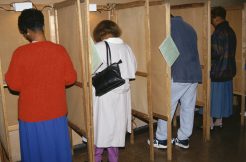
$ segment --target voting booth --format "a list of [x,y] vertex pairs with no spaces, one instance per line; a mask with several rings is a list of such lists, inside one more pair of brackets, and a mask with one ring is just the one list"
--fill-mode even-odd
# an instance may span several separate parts
[[244,115],[245,111],[245,54],[246,43],[245,38],[246,27],[245,29],[246,22],[245,18],[246,10],[245,5],[241,4],[243,5],[235,5],[225,6],[227,13],[226,18],[234,31],[236,35],[237,40],[236,55],[236,65],[237,71],[236,75],[233,80],[233,93],[240,96],[241,98],[241,104],[240,102],[241,108],[241,125],[243,126],[245,122],[244,123],[245,117]]
[[[0,101],[0,134],[2,162],[6,162],[19,161],[20,159],[19,134],[19,129],[17,115],[18,112],[17,107],[17,102],[18,98],[17,94],[10,92],[7,86],[4,81],[4,76],[6,72],[12,56],[12,54],[16,48],[24,44],[28,43],[19,32],[18,29],[17,22],[20,12],[8,11],[12,9],[7,5],[2,5],[1,3],[0,7],[2,7],[0,10],[0,32],[2,33],[0,39],[1,44],[0,53],[0,96],[1,96]],[[42,5],[36,6],[40,9],[42,9],[45,16],[45,32],[47,40],[53,41],[52,36],[50,32],[50,21],[49,16],[51,12],[50,8],[46,8]]]
[[[131,82],[132,104],[133,126],[135,123],[135,118],[139,119],[147,123],[149,127],[150,150],[150,160],[154,160],[154,155],[153,140],[154,136],[153,123],[153,118],[160,118],[167,121],[169,126],[168,129],[168,159],[171,159],[171,152],[172,148],[171,143],[171,128],[170,107],[170,69],[163,57],[159,49],[159,47],[170,31],[170,9],[168,1],[147,1],[119,0],[112,4],[108,3],[108,4],[97,1],[91,1],[98,4],[98,9],[100,13],[91,13],[90,18],[95,20],[110,19],[116,22],[122,30],[122,38],[132,49],[137,60],[138,67],[135,80]],[[134,129],[131,135],[131,143],[134,144]]]
[[94,161],[94,157],[93,154],[94,150],[93,135],[92,100],[91,67],[91,57],[90,42],[89,13],[88,9],[89,3],[88,1],[72,0],[69,0],[54,4],[56,25],[57,38],[57,42],[62,45],[67,49],[77,72],[77,81],[75,85],[67,90],[68,115],[69,125],[73,130],[81,136],[86,137],[87,140],[88,156],[89,161]]
[[174,16],[180,16],[188,23],[193,27],[197,34],[197,41],[199,56],[202,72],[202,83],[198,84],[197,97],[196,105],[203,108],[203,137],[204,141],[209,140],[210,136],[210,74],[209,76],[211,64],[210,61],[211,60],[210,53],[211,48],[210,44],[210,1],[205,0],[203,1],[189,1],[189,3],[186,3],[179,1],[171,3],[171,14]]
[[[66,1],[57,3],[52,3],[45,5],[36,5],[38,9],[42,10],[45,17],[45,32],[47,40],[53,41],[62,45],[67,49],[78,75],[78,79],[75,85],[66,89],[67,93],[68,117],[69,127],[78,134],[87,138],[88,156],[89,161],[94,161],[93,150],[94,152],[93,137],[92,115],[91,108],[92,107],[91,100],[91,80],[89,60],[89,31],[89,23],[87,23],[88,11],[88,1],[81,2],[75,0]],[[0,39],[1,43],[0,54],[1,58],[0,75],[1,94],[0,121],[0,132],[2,161],[6,162],[19,161],[20,159],[19,136],[18,132],[17,107],[17,100],[18,96],[9,92],[6,84],[4,84],[4,74],[6,73],[13,51],[20,46],[28,43],[18,31],[17,22],[20,12],[9,11],[10,9],[9,5],[1,5],[0,14],[1,24],[0,31],[3,33]]]

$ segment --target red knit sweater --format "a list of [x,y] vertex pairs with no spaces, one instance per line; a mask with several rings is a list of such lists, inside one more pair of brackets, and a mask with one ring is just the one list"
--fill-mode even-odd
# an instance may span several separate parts
[[18,107],[18,119],[29,122],[37,122],[47,120],[49,120],[66,115],[67,113],[66,99],[65,90],[65,86],[73,84],[76,80],[76,73],[74,69],[71,61],[65,49],[61,46],[48,41],[43,41],[25,45],[17,48],[12,57],[10,65],[8,70],[5,76],[5,79],[10,89],[20,92],[19,96]]

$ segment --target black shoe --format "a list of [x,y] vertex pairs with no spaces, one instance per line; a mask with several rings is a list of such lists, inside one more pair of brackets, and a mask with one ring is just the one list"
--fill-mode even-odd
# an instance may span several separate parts
[[[162,149],[166,149],[167,147],[167,140],[158,140],[156,137],[153,142],[155,148]],[[149,140],[147,142],[150,146],[150,140]]]
[[175,145],[185,149],[188,149],[189,147],[189,139],[184,140],[180,140],[177,138],[173,138],[172,140],[172,144],[176,144]]

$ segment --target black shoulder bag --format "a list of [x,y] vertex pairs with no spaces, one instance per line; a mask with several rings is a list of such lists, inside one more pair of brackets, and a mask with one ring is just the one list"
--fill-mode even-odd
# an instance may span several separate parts
[[119,64],[123,62],[120,60],[116,63],[112,63],[111,58],[111,51],[108,43],[105,41],[106,46],[107,60],[107,67],[103,70],[100,72],[95,74],[92,78],[92,83],[95,88],[96,92],[96,96],[101,96],[114,89],[124,84],[125,82],[125,81],[121,76],[119,65]]

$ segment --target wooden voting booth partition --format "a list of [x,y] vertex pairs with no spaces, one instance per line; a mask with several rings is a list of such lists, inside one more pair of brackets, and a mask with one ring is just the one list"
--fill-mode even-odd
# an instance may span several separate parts
[[203,108],[203,138],[205,141],[210,139],[210,74],[209,76],[210,70],[210,64],[211,66],[210,59],[211,59],[210,54],[210,47],[211,49],[210,42],[210,1],[206,1],[204,2],[199,3],[179,4],[171,4],[171,13],[175,16],[180,16],[188,23],[194,28],[197,34],[197,38],[199,57],[202,70],[202,83],[198,85],[197,98],[196,105]]
[[[17,116],[18,110],[17,105],[18,95],[14,94],[9,91],[7,86],[4,82],[4,76],[7,70],[13,53],[16,48],[20,46],[28,43],[19,32],[17,24],[20,12],[8,11],[0,9],[0,29],[1,35],[0,40],[1,44],[0,51],[0,97],[1,95],[0,102],[0,134],[1,150],[0,155],[1,153],[1,162],[11,162],[20,160],[19,135],[19,129]],[[43,11],[45,18],[45,25],[46,23],[45,32],[46,36],[48,40],[51,40],[51,34],[49,30],[50,21],[49,17],[50,13],[50,9],[44,9]],[[9,9],[9,5],[0,5],[0,6],[4,8]],[[38,9],[42,9],[44,7],[38,4]]]
[[[132,49],[135,55],[137,61],[138,67],[135,81],[131,82],[132,104],[132,115],[148,123],[149,125],[150,155],[150,160],[154,160],[153,136],[153,116],[168,121],[168,159],[171,160],[171,128],[170,107],[170,69],[160,54],[158,47],[165,38],[166,34],[170,32],[170,28],[169,24],[170,19],[169,15],[169,4],[167,0],[160,6],[156,6],[161,2],[151,2],[147,1],[133,1],[125,3],[119,3],[115,5],[113,18],[119,25],[123,31],[122,39],[127,42]],[[134,132],[131,133],[131,143],[134,143]],[[157,32],[161,28],[165,29],[165,31],[161,30]]]
[[90,162],[94,161],[93,127],[92,116],[92,108],[91,89],[92,91],[91,83],[90,66],[89,29],[89,24],[88,1],[72,0],[68,0],[60,3],[57,3],[54,5],[56,16],[57,37],[59,44],[63,45],[67,49],[70,56],[77,72],[77,83],[72,87],[67,90],[67,99],[69,112],[68,114],[69,126],[76,132],[81,136],[85,136],[87,138],[88,156]]
[[[131,83],[132,110],[132,114],[136,117],[141,119],[149,123],[150,134],[150,138],[153,143],[153,122],[152,109],[150,103],[150,79],[149,75],[150,61],[150,50],[149,27],[148,14],[149,10],[148,5],[148,1],[132,1],[132,2],[116,4],[114,14],[114,18],[117,23],[121,28],[123,30],[122,35],[123,40],[131,47],[135,55],[137,62],[138,66],[136,76],[136,80]],[[153,160],[154,156],[153,147],[150,147],[150,159]],[[131,138],[133,143],[133,135]],[[134,133],[132,130],[132,135]]]
[[245,110],[245,62],[246,50],[245,52],[246,44],[245,36],[246,28],[246,16],[245,18],[246,10],[246,5],[244,4],[243,6],[243,4],[239,6],[228,6],[226,7],[227,13],[226,18],[228,21],[230,25],[235,32],[237,39],[236,58],[236,63],[237,71],[236,75],[233,80],[233,93],[241,96],[241,104],[240,102],[241,108],[241,124],[243,127],[245,118],[244,116]]
[[172,146],[171,142],[172,134],[172,127],[171,122],[172,124],[171,113],[171,70],[164,59],[159,49],[159,47],[168,35],[170,35],[170,1],[152,1],[149,3],[150,7],[150,29],[151,51],[151,77],[150,75],[151,83],[151,97],[153,116],[157,119],[161,119],[167,121],[167,159],[170,160],[172,159]]

